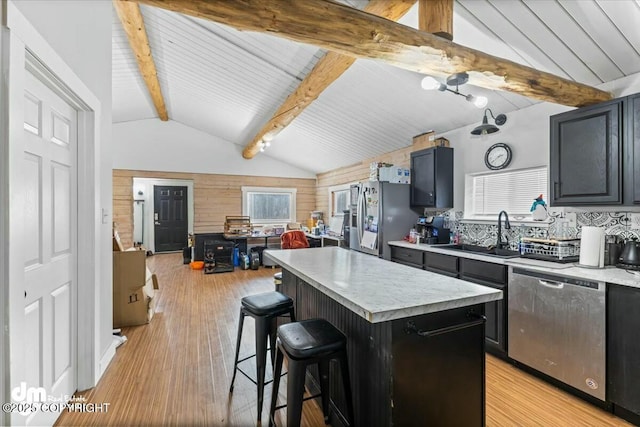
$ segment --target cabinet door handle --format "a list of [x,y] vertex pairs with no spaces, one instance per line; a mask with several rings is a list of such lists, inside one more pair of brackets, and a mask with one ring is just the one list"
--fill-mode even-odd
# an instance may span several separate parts
[[474,313],[468,313],[467,317],[476,319],[464,323],[431,330],[419,330],[414,321],[408,321],[404,329],[405,333],[410,334],[414,333],[422,337],[427,337],[427,338],[439,335],[464,329],[486,323],[486,316]]

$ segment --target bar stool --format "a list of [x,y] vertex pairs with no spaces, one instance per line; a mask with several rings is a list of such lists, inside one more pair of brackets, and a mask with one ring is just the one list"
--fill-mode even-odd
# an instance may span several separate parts
[[282,284],[282,272],[279,272],[274,274],[274,281],[275,289],[276,291],[280,291],[280,288]]
[[[346,336],[325,319],[312,319],[281,325],[277,332],[277,346],[272,395],[269,417],[269,426],[275,426],[274,416],[277,409],[287,406],[287,427],[300,426],[303,400],[321,397],[323,411],[325,423],[329,421],[329,371],[330,361],[334,359],[339,360],[343,385],[347,402],[347,413],[349,425],[354,425],[354,419],[352,397],[346,349]],[[320,377],[321,394],[303,398],[306,368],[312,364],[317,364]],[[276,407],[281,372],[284,356],[288,361],[287,388],[287,404]]]
[[[267,338],[269,339],[271,351],[271,362],[273,366],[275,355],[276,328],[275,323],[276,317],[287,315],[291,318],[291,322],[295,320],[293,300],[282,293],[273,291],[249,296],[242,298],[234,364],[234,370],[229,393],[233,392],[236,375],[239,371],[257,386],[258,410],[257,420],[260,421],[262,412],[265,380],[266,357],[267,347]],[[256,353],[238,361],[244,321],[246,315],[250,316],[255,319],[255,345]],[[256,364],[257,380],[252,378],[240,368],[238,364],[254,356],[256,357]]]

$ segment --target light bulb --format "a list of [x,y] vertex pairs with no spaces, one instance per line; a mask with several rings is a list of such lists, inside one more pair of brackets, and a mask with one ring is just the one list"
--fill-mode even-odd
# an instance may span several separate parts
[[477,96],[473,101],[474,105],[478,108],[484,108],[488,103],[488,98],[483,96]]
[[270,147],[271,145],[270,141],[265,141],[264,144],[265,147]]
[[438,89],[441,84],[434,78],[431,76],[427,76],[422,79],[421,86],[424,90],[433,90]]
[[264,146],[262,145],[261,145],[259,150],[260,152],[264,152],[265,150]]

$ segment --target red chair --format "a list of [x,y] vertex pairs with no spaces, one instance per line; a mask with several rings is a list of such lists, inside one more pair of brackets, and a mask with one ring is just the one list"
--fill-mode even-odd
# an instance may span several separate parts
[[309,248],[310,246],[308,241],[304,232],[300,230],[291,230],[284,232],[281,236],[281,249],[292,249]]

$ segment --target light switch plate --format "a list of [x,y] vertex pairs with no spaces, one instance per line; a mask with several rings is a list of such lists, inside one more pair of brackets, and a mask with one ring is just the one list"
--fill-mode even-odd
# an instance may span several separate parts
[[577,216],[575,212],[567,212],[565,218],[567,222],[568,220],[568,226],[573,228],[577,227]]
[[640,213],[629,213],[630,227],[632,229],[640,229]]

